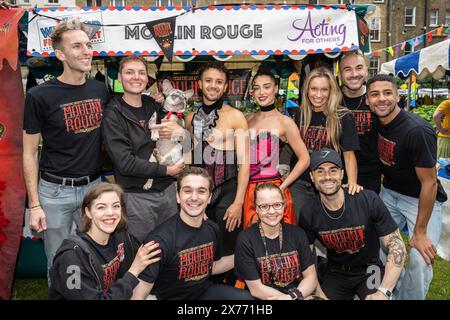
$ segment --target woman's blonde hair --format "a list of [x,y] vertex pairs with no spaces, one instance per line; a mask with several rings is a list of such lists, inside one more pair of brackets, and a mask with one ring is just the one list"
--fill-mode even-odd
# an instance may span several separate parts
[[326,108],[323,113],[326,115],[326,120],[327,142],[333,149],[340,153],[340,147],[339,140],[342,134],[341,119],[346,113],[350,112],[349,110],[341,105],[342,95],[335,78],[327,67],[319,67],[312,70],[307,76],[303,85],[302,92],[302,99],[300,111],[300,117],[299,126],[304,128],[301,130],[302,139],[304,139],[310,125],[312,117],[313,106],[308,96],[311,81],[315,78],[327,78],[330,88],[328,100]]

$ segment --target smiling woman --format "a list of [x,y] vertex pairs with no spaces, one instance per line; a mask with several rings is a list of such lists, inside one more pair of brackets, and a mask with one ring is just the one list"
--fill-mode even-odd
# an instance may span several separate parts
[[235,271],[239,278],[244,279],[253,297],[264,300],[302,300],[312,294],[318,284],[314,261],[305,232],[297,226],[282,222],[285,209],[285,196],[281,189],[275,184],[266,182],[258,185],[254,192],[255,206],[259,221],[240,233],[236,244],[235,257]]
[[64,241],[55,256],[53,266],[50,272],[50,279],[49,298],[61,300],[81,299],[92,300],[130,299],[134,289],[139,282],[137,278],[146,267],[160,259],[157,255],[161,252],[157,249],[159,245],[154,242],[139,246],[138,242],[126,232],[127,222],[127,216],[123,191],[118,185],[106,183],[99,183],[88,191],[82,203],[82,220],[79,231]]

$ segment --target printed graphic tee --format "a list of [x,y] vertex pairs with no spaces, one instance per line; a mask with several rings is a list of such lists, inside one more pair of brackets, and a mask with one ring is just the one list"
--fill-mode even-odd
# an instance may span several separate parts
[[102,245],[96,242],[87,234],[84,238],[95,252],[105,263],[101,266],[103,270],[103,277],[102,281],[104,285],[104,292],[107,292],[112,284],[116,281],[119,274],[121,264],[125,257],[124,243],[116,243],[110,239],[106,245]]
[[78,177],[93,174],[99,172],[102,164],[101,151],[101,136],[100,127],[104,107],[108,99],[108,92],[104,83],[89,79],[82,85],[71,85],[63,83],[55,78],[29,90],[26,96],[23,127],[27,134],[41,134],[43,139],[42,154],[40,161],[40,170],[61,176],[70,177]]
[[358,174],[371,175],[380,175],[380,163],[377,154],[377,142],[379,126],[379,120],[370,110],[368,106],[365,102],[365,95],[354,98],[350,98],[343,95],[343,104],[351,111],[354,118],[357,132],[359,138],[360,150],[355,153],[358,165]]
[[283,223],[283,244],[280,252],[279,236],[274,239],[266,238],[268,256],[266,256],[265,248],[260,233],[258,225],[254,224],[249,228],[241,232],[237,240],[235,252],[235,272],[238,277],[245,280],[254,280],[261,279],[263,284],[277,289],[285,293],[291,288],[298,286],[302,278],[301,273],[314,263],[314,259],[305,232],[297,226]]
[[188,225],[181,219],[178,213],[156,228],[147,238],[144,242],[154,241],[160,244],[160,248],[162,251],[160,261],[149,266],[140,274],[139,278],[144,281],[150,283],[155,283],[151,292],[159,299],[166,300],[193,300],[198,298],[206,291],[209,286],[212,270],[213,262],[221,258],[221,247],[219,243],[220,236],[217,224],[209,219],[203,222],[200,228],[195,228]]
[[384,176],[383,185],[387,188],[408,196],[419,198],[421,188],[421,184],[414,167],[432,168],[436,165],[437,157],[437,137],[432,127],[424,120],[415,114],[401,110],[399,114],[386,126],[380,126],[380,130],[378,138],[378,152],[379,158],[382,164],[382,172]]
[[[326,123],[326,115],[322,112],[312,112],[312,116],[310,125],[306,131],[305,130],[304,126],[300,126],[300,134],[310,154],[325,147],[332,148],[327,134]],[[339,140],[340,147],[342,152],[347,151],[355,151],[359,150],[359,142],[354,119],[351,113],[347,112],[341,119],[341,136]],[[301,174],[300,179],[311,183],[309,172],[310,172],[309,167]],[[291,162],[291,168],[293,168],[298,160],[294,153]],[[298,115],[295,123],[299,123],[300,119]]]
[[379,261],[379,248],[380,250],[379,238],[387,235],[393,232],[397,229],[397,225],[391,216],[388,210],[382,201],[376,193],[370,190],[364,190],[354,195],[349,195],[347,189],[344,189],[345,195],[345,209],[337,212],[333,212],[325,208],[322,204],[319,195],[315,196],[314,200],[304,205],[300,211],[299,224],[306,232],[310,244],[314,243],[315,239],[319,240],[327,250],[327,256],[329,260],[335,264],[354,267],[361,266]]

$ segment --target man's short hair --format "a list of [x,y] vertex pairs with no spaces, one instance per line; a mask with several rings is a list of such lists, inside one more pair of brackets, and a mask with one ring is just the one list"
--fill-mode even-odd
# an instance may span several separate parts
[[61,41],[62,41],[62,36],[65,32],[73,30],[80,30],[88,34],[88,27],[82,22],[78,19],[70,19],[72,20],[61,21],[53,30],[51,34],[51,37],[53,49],[59,49]]
[[210,61],[202,65],[202,66],[199,70],[199,76],[198,74],[199,80],[201,80],[202,74],[209,69],[215,69],[225,74],[225,80],[228,81],[229,77],[229,72],[228,70],[223,63],[215,60],[216,61]]
[[356,50],[358,51],[353,51],[343,52],[340,56],[338,62],[339,60],[339,63],[347,57],[356,55],[364,59],[365,62],[365,58],[363,54],[360,50]]
[[119,64],[119,74],[122,71],[125,64],[131,62],[142,62],[144,65],[147,72],[147,61],[142,57],[135,55],[131,55],[123,58],[121,60]]
[[181,183],[183,179],[190,175],[195,175],[200,176],[208,180],[209,184],[208,188],[210,193],[212,193],[213,187],[213,182],[211,177],[206,169],[200,167],[194,166],[190,166],[186,168],[185,168],[183,172],[178,176],[177,181],[177,192],[179,193],[181,189]]
[[377,74],[369,79],[366,84],[367,90],[369,90],[370,85],[376,82],[383,81],[392,83],[395,88],[397,87],[397,84],[395,80],[391,75],[383,74]]

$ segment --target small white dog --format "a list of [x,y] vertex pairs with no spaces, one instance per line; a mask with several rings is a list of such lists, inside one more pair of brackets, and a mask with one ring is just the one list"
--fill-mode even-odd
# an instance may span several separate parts
[[[182,115],[186,108],[187,103],[194,93],[195,92],[191,89],[184,92],[174,88],[169,80],[165,79],[162,84],[163,92],[165,98],[163,108],[168,114],[164,119],[176,119],[179,125],[184,128],[184,121]],[[173,137],[170,139],[160,139],[158,130],[151,130],[151,139],[156,142],[156,146],[149,160],[151,162],[157,162],[163,165],[170,166],[179,162],[183,157],[182,146],[178,141],[178,137]],[[156,111],[149,120],[149,127],[156,124],[157,118]],[[143,187],[146,190],[150,189],[154,179],[149,179]]]

